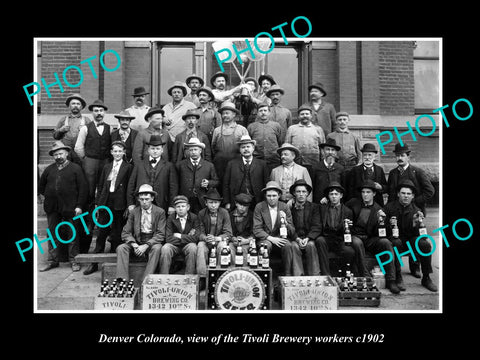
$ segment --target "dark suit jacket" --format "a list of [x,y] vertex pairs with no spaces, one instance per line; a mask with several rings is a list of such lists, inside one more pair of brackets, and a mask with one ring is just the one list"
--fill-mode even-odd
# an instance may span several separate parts
[[[343,222],[345,219],[349,219],[353,221],[353,214],[351,209],[346,206],[342,203],[340,206],[340,214],[339,221],[342,221],[342,223],[337,224],[337,232],[335,235],[341,236],[343,233]],[[323,235],[327,235],[325,232],[327,219],[328,217],[328,209],[330,205],[330,203],[326,203],[328,204],[319,204],[321,218],[322,228],[322,233]]]
[[[367,236],[370,237],[378,236],[378,221],[377,212],[383,208],[379,205],[375,201],[372,206],[369,218],[367,222],[366,231]],[[349,200],[345,205],[351,209],[353,214],[353,221],[354,225],[352,230],[352,234],[356,236],[354,229],[360,213],[362,206],[363,201],[358,198],[354,198]]]
[[179,194],[185,195],[189,198],[196,197],[198,198],[203,208],[204,204],[203,195],[205,195],[208,190],[202,187],[201,184],[202,179],[206,179],[209,180],[209,188],[213,188],[218,186],[219,182],[214,166],[211,162],[201,159],[200,160],[195,173],[190,159],[185,159],[176,164],[176,167],[179,179]]
[[312,240],[314,240],[322,234],[322,221],[318,204],[307,201],[304,206],[304,229],[300,228],[296,221],[296,216],[298,211],[295,207],[295,203],[292,207],[291,211],[293,223],[297,236],[303,238],[307,237]]
[[[172,151],[171,161],[175,164],[182,160],[186,158],[184,155],[184,143],[186,143],[187,130],[184,131],[177,135],[173,144]],[[210,141],[207,136],[201,131],[197,129],[197,136],[200,141],[205,144],[205,148],[202,152],[202,158],[210,162],[212,161],[212,157],[211,150]]]
[[[216,231],[211,235],[217,236],[221,236],[223,239],[232,237],[232,230],[229,212],[225,209],[220,207],[218,210],[217,217]],[[210,233],[211,221],[207,207],[203,209],[198,212],[198,217],[200,221],[200,232],[199,241],[206,241],[206,235]]]
[[394,201],[398,199],[396,188],[401,179],[411,179],[417,190],[414,200],[415,204],[425,213],[425,204],[433,197],[435,190],[426,173],[421,169],[410,164],[402,177],[397,167],[393,169],[389,172],[388,183],[388,187],[389,195],[388,202]]
[[[226,168],[223,180],[223,193],[225,203],[230,203],[232,210],[235,206],[234,197],[241,192],[241,189],[245,182],[247,176],[243,162],[243,158],[241,157],[229,161]],[[270,173],[269,172],[265,161],[253,157],[250,167],[250,181],[253,191],[253,195],[255,199],[255,203],[261,202],[263,199],[263,194],[261,190],[265,187],[265,185],[269,180]]]
[[157,193],[157,195],[154,200],[156,205],[167,211],[169,206],[173,207],[173,200],[176,195],[178,195],[178,180],[176,171],[173,164],[161,158],[154,169],[151,165],[148,156],[146,159],[135,165],[129,180],[127,194],[127,204],[131,205],[136,203],[135,193],[141,184],[150,184]]
[[[140,206],[136,206],[129,215],[127,222],[123,228],[121,236],[122,240],[126,243],[130,243],[135,242],[141,245],[143,244],[140,239],[141,227],[141,220],[142,210]],[[154,232],[153,237],[146,242],[148,244],[152,246],[156,244],[160,244],[165,242],[165,234],[166,218],[165,211],[157,206],[153,205],[152,212],[152,228]]]
[[[125,140],[126,148],[126,155],[125,155],[127,162],[131,163],[132,161],[132,157],[134,144],[138,131],[133,129],[130,129],[130,134],[126,141]],[[119,129],[115,129],[111,134],[111,138],[112,142],[117,141],[122,141],[121,137],[119,133]]]
[[113,193],[109,192],[111,181],[107,180],[110,173],[113,167],[113,161],[108,163],[103,167],[97,187],[97,193],[95,203],[98,205],[106,205],[108,196],[113,202],[114,210],[124,210],[127,206],[127,192],[128,184],[133,166],[124,160],[123,160],[117,175],[115,183],[115,189]]
[[[176,212],[168,216],[166,224],[166,242],[176,246],[182,247],[190,243],[197,243],[201,232],[200,226],[200,222],[197,216],[193,212],[188,212],[187,219],[184,230],[182,230],[181,223],[176,217]],[[181,239],[173,236],[174,233],[182,233]],[[194,230],[194,234],[188,234],[193,230]]]
[[[44,203],[44,209],[46,213],[58,212],[69,215],[73,214],[76,207],[85,210],[88,194],[88,185],[85,176],[81,167],[77,164],[71,162],[59,172],[56,163],[49,165],[43,172],[40,178],[38,186],[38,192],[45,196]],[[57,178],[59,180],[57,185]]]
[[280,231],[280,217],[279,212],[284,211],[286,215],[288,237],[291,241],[297,238],[293,224],[291,212],[288,206],[284,203],[279,201],[277,212],[277,218],[274,224],[272,223],[268,206],[267,201],[263,201],[255,205],[253,221],[253,234],[257,240],[266,240],[268,236],[279,237]]
[[313,202],[318,204],[324,196],[324,192],[325,188],[329,186],[332,181],[336,181],[340,183],[345,188],[344,177],[344,167],[340,164],[334,162],[333,167],[330,171],[327,167],[322,159],[318,165],[314,167],[312,171],[313,173],[312,183],[313,185]]
[[[356,188],[362,185],[367,178],[365,172],[363,163],[352,168],[346,176],[347,193],[344,202],[354,197],[361,197],[360,191]],[[388,192],[387,183],[385,175],[383,168],[378,165],[374,163],[373,167],[374,169],[374,176],[373,180],[381,185],[382,185],[382,191],[377,191],[374,199],[379,205],[383,206],[383,193]]]
[[392,233],[390,223],[390,219],[393,215],[397,217],[397,222],[399,229],[399,235],[402,240],[416,239],[417,236],[419,236],[418,230],[418,226],[413,226],[413,218],[415,213],[421,210],[412,202],[409,206],[403,207],[398,200],[391,202],[387,203],[384,208],[385,214],[387,215],[386,222],[387,233],[390,237]]
[[138,133],[133,144],[132,157],[135,165],[141,163],[143,159],[147,158],[147,160],[149,156],[148,151],[148,145],[145,144],[150,141],[150,137],[153,135],[160,135],[163,142],[166,142],[163,146],[163,152],[161,158],[166,161],[170,161],[173,143],[167,129],[155,130],[148,127],[138,132]]

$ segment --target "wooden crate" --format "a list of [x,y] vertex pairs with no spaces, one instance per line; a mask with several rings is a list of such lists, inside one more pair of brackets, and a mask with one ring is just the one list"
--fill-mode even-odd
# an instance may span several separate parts
[[[381,297],[381,293],[378,288],[375,290],[366,290],[368,291],[361,290],[347,291],[343,290],[340,285],[344,280],[346,278],[339,278],[335,278],[338,285],[339,291],[339,306],[356,306],[373,307],[377,307],[380,305]],[[366,279],[368,288],[375,282],[371,277],[354,277],[355,281],[363,285],[364,279]]]
[[104,297],[96,296],[94,302],[94,310],[101,310],[105,311],[114,310],[134,310],[138,294],[138,290],[135,288],[134,292],[133,297]]
[[336,282],[329,276],[280,276],[279,279],[281,287],[281,306],[283,310],[302,311],[329,310],[336,310],[338,307],[338,290]]

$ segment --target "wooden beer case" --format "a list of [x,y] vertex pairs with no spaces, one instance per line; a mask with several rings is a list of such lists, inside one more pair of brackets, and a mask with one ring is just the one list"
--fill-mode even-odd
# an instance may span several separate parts
[[164,310],[169,311],[178,310],[182,311],[197,310],[199,302],[198,296],[199,290],[199,275],[151,274],[146,276],[142,283],[141,297],[142,299],[142,310],[162,311]]
[[336,282],[329,276],[280,276],[279,278],[281,289],[281,305],[283,310],[302,311],[331,310],[337,310],[338,306],[338,290]]

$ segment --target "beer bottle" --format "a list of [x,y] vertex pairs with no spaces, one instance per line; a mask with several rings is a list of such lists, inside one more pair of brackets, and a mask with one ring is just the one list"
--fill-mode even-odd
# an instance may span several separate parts
[[224,240],[222,247],[222,249],[220,255],[220,264],[222,268],[225,268],[229,266],[230,260],[230,253],[225,241]]
[[399,230],[396,216],[392,216],[391,219],[393,220],[392,233],[393,238],[398,239],[399,237]]
[[209,261],[209,267],[212,268],[216,268],[217,266],[217,261],[216,246],[214,245],[211,250],[210,252]]
[[288,234],[286,223],[286,221],[284,217],[281,217],[280,220],[280,236],[282,239],[286,239]]
[[235,258],[235,266],[239,267],[243,266],[243,251],[242,247],[239,242],[236,249]]
[[255,245],[255,241],[253,238],[250,243],[250,247],[251,253],[250,251],[249,265],[250,267],[255,268],[258,266],[258,255],[257,250]]
[[264,247],[262,259],[262,268],[268,269],[269,267],[269,258],[268,249],[265,247]]
[[344,222],[344,229],[345,227],[344,234],[344,241],[345,245],[350,246],[352,242],[351,235],[348,223],[348,219],[345,219]]
[[345,277],[349,279],[351,278],[353,274],[352,274],[351,270],[350,263],[348,263],[347,262],[346,267]]
[[425,224],[423,223],[423,219],[420,215],[419,220],[419,235],[425,235],[427,234],[427,230]]
[[258,251],[258,266],[263,267],[263,251],[264,245],[265,244],[261,243]]
[[380,217],[379,220],[378,233],[379,237],[386,237],[386,227],[384,222],[384,218],[382,217]]

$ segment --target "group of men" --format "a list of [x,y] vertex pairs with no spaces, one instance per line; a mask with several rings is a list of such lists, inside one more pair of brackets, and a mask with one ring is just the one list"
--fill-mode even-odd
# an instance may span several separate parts
[[[358,276],[369,276],[369,271],[365,265],[366,252],[373,254],[402,247],[417,236],[423,225],[426,203],[434,196],[434,189],[426,174],[419,168],[410,164],[410,151],[407,144],[397,144],[394,151],[399,165],[390,171],[387,182],[383,168],[374,163],[377,152],[375,144],[367,143],[360,147],[359,139],[348,130],[349,113],[335,111],[334,106],[321,99],[327,94],[324,85],[317,83],[309,86],[309,102],[298,107],[298,118],[294,118],[289,110],[280,104],[285,92],[270,75],[244,79],[240,85],[229,89],[227,75],[219,71],[210,80],[213,89],[205,85],[201,77],[192,75],[183,82],[175,82],[167,91],[173,100],[162,107],[148,107],[144,101],[148,93],[142,86],[133,90],[134,105],[115,115],[120,126],[114,130],[104,120],[108,106],[98,99],[89,105],[93,120],[81,113],[87,102],[77,93],[65,99],[71,112],[59,121],[53,134],[55,141],[49,153],[56,161],[43,171],[39,181],[39,193],[43,195],[49,230],[64,220],[79,226],[72,218],[100,206],[107,206],[112,212],[98,211],[99,223],[108,223],[108,216],[113,217],[111,226],[98,229],[94,253],[104,253],[108,238],[111,252],[117,252],[117,277],[128,278],[129,257],[145,257],[147,264],[145,275],[156,272],[170,273],[175,255],[184,254],[185,272],[205,276],[209,254],[215,247],[218,257],[223,246],[229,246],[233,257],[236,249],[241,245],[245,260],[249,246],[265,246],[270,255],[281,254],[283,275],[331,275],[328,252],[335,252],[342,260],[342,265]],[[79,228],[78,238],[68,244],[68,256],[74,271],[81,270],[74,256],[90,251],[94,222],[86,220],[86,231]],[[386,285],[393,294],[405,290],[398,259],[385,266]],[[429,276],[432,271],[430,256],[417,256],[422,270],[422,285],[433,291],[438,291]],[[59,249],[49,243],[48,265],[40,271],[57,267],[60,260]],[[410,272],[420,278],[419,263],[410,258]],[[422,254],[430,253],[430,244],[424,239],[418,243]],[[92,262],[83,273],[88,275],[98,270],[98,265]],[[346,243],[343,236],[347,227],[351,234],[351,242]]]

